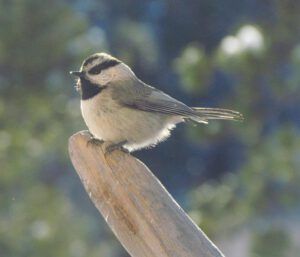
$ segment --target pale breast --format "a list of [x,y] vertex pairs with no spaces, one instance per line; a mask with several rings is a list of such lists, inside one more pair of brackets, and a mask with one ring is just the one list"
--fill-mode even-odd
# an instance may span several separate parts
[[137,149],[153,145],[169,136],[169,130],[174,127],[173,125],[183,120],[156,113],[145,112],[124,107],[121,106],[113,100],[107,92],[104,92],[88,100],[81,100],[81,109],[84,120],[90,131],[96,138],[114,143],[118,143],[125,140],[129,143],[127,145],[129,149]]
[[82,115],[87,126],[92,134],[96,137],[100,139],[107,140],[113,140],[115,136],[114,137],[115,132],[111,129],[114,127],[113,120],[113,115],[119,107],[107,96],[107,94],[102,93],[90,99],[81,101],[81,109]]

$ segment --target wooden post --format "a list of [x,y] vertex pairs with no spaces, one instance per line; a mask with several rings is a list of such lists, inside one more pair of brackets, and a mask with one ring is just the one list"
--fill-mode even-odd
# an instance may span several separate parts
[[90,138],[89,134],[83,131],[72,136],[69,140],[69,153],[73,164],[89,196],[108,224],[118,239],[132,257],[225,257],[220,251],[195,224],[181,208],[166,190],[160,182],[144,164],[137,159],[120,151],[115,151],[105,156],[101,147],[94,145],[87,145],[87,142]]

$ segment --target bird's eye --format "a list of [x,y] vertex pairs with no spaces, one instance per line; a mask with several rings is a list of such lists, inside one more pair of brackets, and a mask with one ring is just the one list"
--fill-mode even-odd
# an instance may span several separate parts
[[120,62],[119,60],[114,60],[115,59],[111,60],[108,60],[104,61],[101,63],[96,65],[87,72],[92,75],[100,74],[101,72],[102,71],[115,66],[121,63]]
[[103,68],[101,65],[96,65],[95,67],[91,68],[88,72],[88,73],[93,75],[100,74]]

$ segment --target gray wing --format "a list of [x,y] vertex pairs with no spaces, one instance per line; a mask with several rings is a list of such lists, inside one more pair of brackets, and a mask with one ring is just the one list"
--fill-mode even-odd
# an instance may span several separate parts
[[113,88],[112,95],[113,99],[117,101],[121,105],[131,108],[138,109],[144,111],[162,113],[162,114],[177,115],[185,117],[193,116],[197,116],[196,112],[191,108],[179,101],[166,94],[161,91],[149,86],[145,84],[141,81],[137,80],[125,85],[117,85]]

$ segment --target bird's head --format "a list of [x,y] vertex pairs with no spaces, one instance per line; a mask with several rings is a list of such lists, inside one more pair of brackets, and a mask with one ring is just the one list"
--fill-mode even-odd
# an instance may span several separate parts
[[77,77],[78,77],[77,88],[80,92],[82,89],[82,83],[88,83],[92,86],[105,87],[116,82],[125,81],[135,76],[131,69],[125,64],[121,61],[114,57],[108,54],[104,53],[95,53],[84,60],[81,66],[79,71],[72,71],[69,73]]

